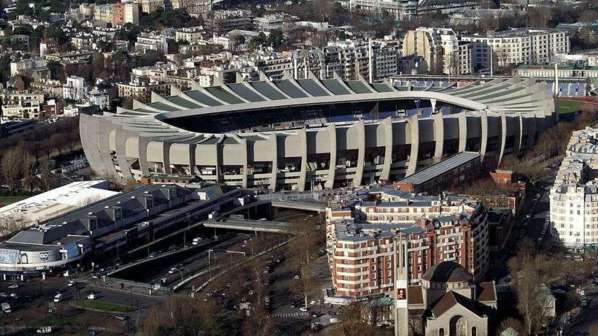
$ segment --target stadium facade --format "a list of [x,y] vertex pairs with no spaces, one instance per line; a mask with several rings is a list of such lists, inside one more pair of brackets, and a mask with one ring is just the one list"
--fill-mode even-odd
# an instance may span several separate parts
[[246,187],[261,187],[273,190],[303,190],[367,184],[382,180],[398,180],[442,159],[464,151],[480,152],[481,161],[499,163],[505,154],[519,151],[533,145],[539,133],[555,121],[554,101],[546,84],[529,79],[512,78],[495,80],[460,87],[438,86],[416,91],[401,90],[388,83],[369,83],[363,80],[311,79],[248,82],[204,88],[198,87],[184,93],[176,89],[166,98],[153,93],[151,103],[134,102],[133,109],[120,108],[114,113],[81,116],[80,128],[84,150],[92,168],[99,176],[113,177],[122,181],[160,174],[197,176],[206,181]]

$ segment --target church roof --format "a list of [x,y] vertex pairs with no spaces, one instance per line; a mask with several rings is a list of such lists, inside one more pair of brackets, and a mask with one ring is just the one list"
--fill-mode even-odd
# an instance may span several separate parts
[[468,272],[459,264],[455,262],[451,261],[446,261],[438,264],[429,269],[422,277],[425,280],[432,282],[465,282],[470,281],[473,279],[472,275]]
[[440,298],[432,308],[432,312],[433,316],[437,318],[456,305],[460,305],[469,310],[478,316],[482,316],[484,313],[482,307],[474,301],[464,296],[452,291],[449,291]]

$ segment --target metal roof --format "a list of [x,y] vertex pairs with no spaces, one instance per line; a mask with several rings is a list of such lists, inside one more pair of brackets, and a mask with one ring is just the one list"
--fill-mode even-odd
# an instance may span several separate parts
[[480,158],[479,152],[461,152],[435,164],[417,172],[401,180],[400,182],[409,183],[415,185],[422,184],[448,172],[466,163]]

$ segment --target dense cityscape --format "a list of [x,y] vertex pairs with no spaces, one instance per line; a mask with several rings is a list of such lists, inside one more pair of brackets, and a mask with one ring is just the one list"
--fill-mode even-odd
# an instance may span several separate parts
[[207,335],[466,336],[598,335],[598,13],[598,2],[591,0],[264,0],[0,0],[0,335],[110,335],[199,336]]

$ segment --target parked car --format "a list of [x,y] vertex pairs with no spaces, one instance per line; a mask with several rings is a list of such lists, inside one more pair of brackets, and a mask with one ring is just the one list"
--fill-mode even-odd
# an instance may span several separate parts
[[61,302],[63,298],[63,294],[59,293],[55,295],[53,301],[56,303]]
[[192,244],[193,245],[198,245],[201,241],[204,238],[200,237],[195,237],[194,239],[193,237]]
[[93,293],[89,293],[87,296],[87,299],[90,300],[95,300],[96,298],[96,294],[92,292]]
[[51,326],[44,326],[46,327],[41,327],[36,330],[37,333],[40,334],[48,334],[52,333],[53,330]]
[[7,314],[11,313],[11,308],[10,304],[5,302],[6,303],[2,303],[0,306],[2,310],[5,314]]
[[15,283],[16,284],[10,284],[12,285],[8,286],[8,289],[18,289],[19,287],[19,285]]

